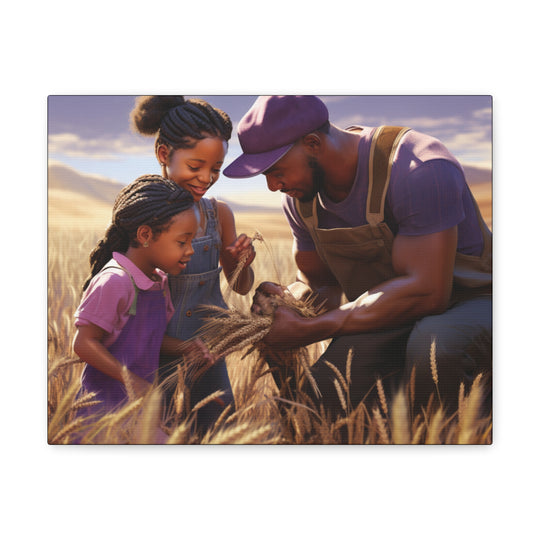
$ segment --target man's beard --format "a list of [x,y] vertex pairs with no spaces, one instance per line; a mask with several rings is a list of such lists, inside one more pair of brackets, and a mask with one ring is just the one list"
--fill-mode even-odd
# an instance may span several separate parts
[[307,163],[309,167],[312,171],[312,191],[309,193],[298,199],[302,202],[309,202],[322,190],[324,186],[325,174],[324,170],[319,164],[316,159],[311,156],[307,158]]

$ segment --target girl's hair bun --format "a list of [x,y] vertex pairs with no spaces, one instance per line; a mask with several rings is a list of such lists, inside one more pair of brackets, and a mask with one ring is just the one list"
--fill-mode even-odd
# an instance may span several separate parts
[[172,109],[184,104],[185,100],[183,96],[141,96],[136,99],[134,107],[130,114],[131,125],[135,131],[143,135],[153,135],[157,133],[166,114]]

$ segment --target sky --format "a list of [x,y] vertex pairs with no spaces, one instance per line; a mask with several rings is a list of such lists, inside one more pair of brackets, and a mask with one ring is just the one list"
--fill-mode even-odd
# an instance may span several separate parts
[[[48,158],[68,165],[81,172],[100,175],[126,184],[142,174],[161,172],[153,151],[153,137],[145,137],[133,132],[129,125],[129,114],[134,104],[136,95],[50,95],[48,99]],[[486,95],[320,95],[329,110],[331,123],[343,128],[353,125],[376,126],[384,124],[404,125],[439,138],[463,164],[491,167],[492,151],[492,97]],[[229,179],[222,175],[209,194],[213,197],[234,199],[238,202],[254,202],[273,206],[279,204],[279,195],[270,193],[267,189],[264,177],[260,176],[249,179]],[[228,113],[233,123],[233,133],[224,167],[242,153],[236,134],[237,124],[256,99],[257,95],[201,95],[185,97],[200,97]]]

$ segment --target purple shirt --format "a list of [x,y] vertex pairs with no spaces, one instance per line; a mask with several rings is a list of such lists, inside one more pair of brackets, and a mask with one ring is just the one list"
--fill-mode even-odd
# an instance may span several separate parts
[[[129,318],[129,310],[135,296],[135,290],[129,275],[121,269],[112,267],[101,271],[92,279],[88,287],[84,292],[81,302],[75,313],[75,326],[93,324],[103,329],[108,334],[102,344],[107,347],[111,346],[117,338]],[[129,259],[121,253],[113,252],[113,259],[130,273],[134,280],[137,287],[142,290],[163,290],[166,298],[166,316],[168,322],[174,313],[174,308],[171,301],[167,277],[163,271],[156,269],[156,273],[161,281],[153,281],[147,276]]]
[[[441,142],[434,138],[412,130],[403,137],[395,157],[385,203],[385,221],[395,235],[415,236],[439,232],[458,225],[458,252],[470,255],[480,255],[483,247],[483,241],[471,193],[468,187],[460,164]],[[323,193],[318,194],[318,211],[319,227],[324,229],[356,227],[367,224],[366,211],[370,144],[375,128],[365,127],[359,132],[358,163],[354,184],[347,198],[340,202],[333,202]],[[283,195],[282,204],[299,251],[314,251],[315,247],[310,235],[296,209],[293,198]]]

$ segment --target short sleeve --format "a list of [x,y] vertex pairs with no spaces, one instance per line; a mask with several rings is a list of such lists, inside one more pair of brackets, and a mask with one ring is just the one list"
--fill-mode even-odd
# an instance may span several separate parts
[[81,326],[91,323],[110,333],[122,326],[134,298],[134,287],[129,276],[124,272],[118,273],[114,268],[97,274],[85,292],[78,308],[75,313],[75,326]]
[[387,200],[396,223],[398,234],[412,236],[436,233],[450,228],[465,220],[465,212],[463,204],[463,192],[465,185],[465,179],[460,169],[452,163],[446,160],[438,159],[425,162],[409,173],[392,179],[387,196]]
[[307,228],[301,217],[298,213],[294,202],[294,198],[284,195],[282,201],[283,209],[289,225],[298,250],[301,251],[315,251],[315,245]]

